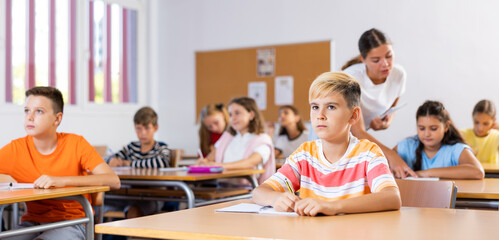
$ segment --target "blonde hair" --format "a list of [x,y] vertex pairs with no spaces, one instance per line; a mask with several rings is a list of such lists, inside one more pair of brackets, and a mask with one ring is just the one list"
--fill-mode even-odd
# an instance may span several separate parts
[[348,74],[343,72],[325,72],[318,76],[313,82],[310,87],[309,92],[309,102],[313,99],[324,97],[332,93],[337,93],[341,94],[347,103],[348,107],[351,108],[359,106],[360,100],[361,89],[359,84],[355,78]]
[[496,115],[496,109],[494,104],[492,101],[484,99],[484,100],[479,101],[474,107],[472,114],[473,115],[475,115],[477,113],[484,113],[488,115],[493,119],[495,119]]
[[[252,98],[246,97],[239,97],[239,98],[232,99],[228,105],[229,106],[232,104],[237,104],[241,106],[247,110],[249,112],[253,112],[255,117],[251,120],[250,120],[248,128],[248,132],[253,133],[258,135],[259,134],[264,133],[264,119],[262,115],[258,109],[256,102]],[[233,126],[229,126],[228,131],[231,135],[235,136],[236,134],[236,130],[231,127]]]
[[201,151],[204,153],[208,153],[212,150],[210,149],[211,143],[211,133],[208,129],[203,122],[206,117],[211,116],[215,114],[220,113],[223,115],[225,123],[225,128],[226,130],[229,125],[229,116],[227,111],[223,104],[208,104],[201,110],[200,115],[200,127],[199,131],[200,145]]

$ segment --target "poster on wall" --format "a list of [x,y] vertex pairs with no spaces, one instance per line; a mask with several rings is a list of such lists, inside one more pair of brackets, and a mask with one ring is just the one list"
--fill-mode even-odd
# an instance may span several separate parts
[[275,98],[275,105],[293,105],[294,97],[294,81],[293,76],[279,76],[275,78],[274,94]]
[[270,48],[266,49],[257,49],[257,77],[263,77],[274,76],[275,68],[275,49],[273,48]]
[[265,98],[267,97],[266,92],[266,83],[264,82],[249,82],[248,85],[248,96],[253,99],[254,99],[260,111],[261,110],[266,110],[267,99]]

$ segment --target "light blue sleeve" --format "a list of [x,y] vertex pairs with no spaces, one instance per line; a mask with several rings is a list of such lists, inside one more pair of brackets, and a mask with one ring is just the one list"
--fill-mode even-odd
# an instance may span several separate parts
[[461,143],[457,143],[452,146],[451,160],[452,166],[455,166],[459,165],[459,160],[460,156],[464,150],[465,149],[471,149],[468,145]]
[[315,133],[311,127],[309,133],[308,137],[308,141],[314,141],[318,139],[318,137]]
[[397,144],[397,152],[400,157],[404,160],[412,170],[416,159],[415,151],[419,143],[417,136],[412,136],[414,137],[409,137],[401,141]]

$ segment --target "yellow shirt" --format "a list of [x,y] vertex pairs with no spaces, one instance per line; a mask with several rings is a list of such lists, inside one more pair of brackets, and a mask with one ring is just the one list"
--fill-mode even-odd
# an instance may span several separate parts
[[478,160],[483,163],[488,163],[499,164],[499,155],[498,151],[499,145],[499,131],[493,128],[488,135],[484,137],[477,137],[472,129],[462,129],[461,132],[466,141],[473,151]]

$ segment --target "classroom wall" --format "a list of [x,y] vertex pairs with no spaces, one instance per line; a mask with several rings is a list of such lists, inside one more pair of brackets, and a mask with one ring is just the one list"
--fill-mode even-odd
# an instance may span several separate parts
[[195,114],[195,51],[247,47],[274,44],[294,43],[330,39],[335,41],[334,67],[337,71],[345,61],[358,54],[357,41],[362,32],[372,27],[378,28],[387,33],[394,43],[395,61],[403,66],[407,72],[407,90],[401,101],[409,104],[398,112],[389,130],[373,134],[390,147],[403,138],[416,133],[414,114],[417,108],[425,99],[434,99],[443,101],[458,127],[471,127],[471,111],[474,104],[482,98],[488,98],[499,104],[498,90],[499,82],[494,71],[499,62],[499,16],[497,12],[499,1],[491,0],[438,0],[403,1],[397,0],[358,0],[352,1],[334,0],[330,1],[270,0],[245,1],[241,0],[173,0],[159,1],[150,1],[150,12],[156,12],[158,24],[150,29],[157,38],[159,44],[151,45],[159,65],[151,74],[151,79],[158,82],[159,99],[158,108],[162,114],[159,131],[162,139],[174,147],[184,148],[189,153],[194,154],[198,144]]
[[[488,98],[499,104],[498,90],[499,84],[494,70],[499,63],[499,16],[496,12],[499,7],[499,1],[491,0],[429,0],[411,1],[389,0],[322,1],[278,0],[255,0],[251,1],[235,0],[147,0],[146,58],[147,76],[144,80],[147,96],[143,96],[146,104],[153,106],[159,112],[159,126],[158,139],[166,142],[172,147],[185,149],[188,154],[195,154],[198,143],[195,113],[195,51],[211,50],[304,42],[331,39],[335,41],[334,68],[339,69],[344,62],[357,54],[357,40],[362,32],[372,27],[376,27],[386,32],[394,43],[396,62],[404,66],[407,72],[407,91],[401,100],[409,104],[398,112],[389,130],[373,133],[388,146],[394,146],[398,140],[415,133],[415,109],[426,99],[435,99],[443,101],[459,127],[470,127],[472,123],[470,114],[474,104],[482,98]],[[124,144],[136,138],[131,117],[140,106],[125,106],[110,111],[78,106],[73,108],[68,107],[60,130],[73,132],[83,135],[93,144],[106,144],[117,150]],[[15,138],[24,136],[22,106],[0,105],[0,147]]]

